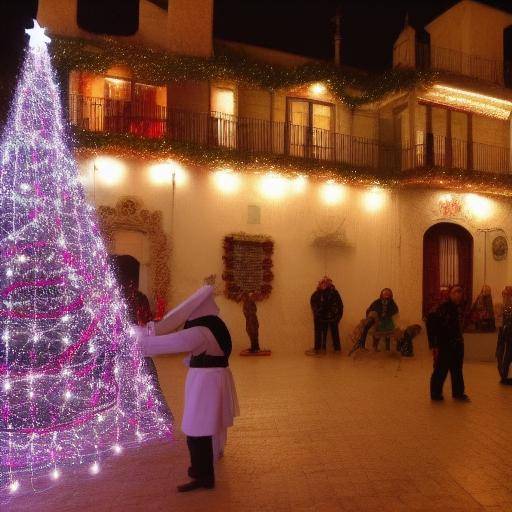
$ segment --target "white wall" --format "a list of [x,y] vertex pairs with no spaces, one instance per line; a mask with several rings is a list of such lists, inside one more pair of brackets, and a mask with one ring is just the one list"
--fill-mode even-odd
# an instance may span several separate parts
[[[447,192],[423,189],[397,189],[382,192],[383,204],[379,211],[367,212],[367,190],[359,187],[345,187],[345,196],[338,206],[327,206],[321,195],[322,184],[311,180],[303,193],[288,191],[282,199],[269,199],[262,196],[259,186],[261,175],[243,174],[239,191],[231,195],[222,194],[215,186],[212,174],[205,169],[186,166],[186,181],[177,185],[171,262],[172,304],[182,299],[200,285],[203,277],[213,272],[222,275],[222,238],[229,233],[239,231],[271,235],[275,241],[273,293],[268,300],[258,305],[261,328],[261,344],[276,350],[306,349],[312,342],[312,321],[308,300],[318,281],[326,272],[332,277],[343,297],[346,306],[341,335],[345,338],[383,287],[391,287],[401,311],[401,322],[404,326],[421,320],[422,292],[422,243],[424,231],[438,221],[454,221],[466,227],[473,234],[475,243],[474,288],[475,295],[483,283],[483,235],[477,229],[499,227],[508,235],[511,229],[510,200],[488,199],[489,217],[483,221],[475,218],[467,208],[456,218],[442,218],[439,207],[439,196]],[[105,186],[99,173],[96,180],[96,204],[113,206],[120,195],[133,195],[141,198],[147,208],[164,212],[165,231],[170,234],[171,187],[150,183],[147,162],[123,161],[126,166],[124,178],[118,186]],[[488,242],[488,281],[492,288],[495,301],[499,300],[502,288],[512,281],[509,262],[496,262],[492,256],[490,246],[494,233],[490,234]],[[223,314],[232,328],[236,348],[242,348],[248,344],[240,305],[220,298]],[[314,236],[332,231],[342,224],[349,247],[324,249],[311,246]],[[247,224],[247,205],[259,205],[261,209],[261,225]],[[92,160],[82,160],[82,168],[91,193]]]

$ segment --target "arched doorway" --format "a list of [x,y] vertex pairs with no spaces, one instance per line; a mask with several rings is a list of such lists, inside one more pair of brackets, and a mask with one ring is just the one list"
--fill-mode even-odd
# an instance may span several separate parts
[[465,290],[466,299],[470,304],[472,299],[473,253],[473,237],[466,229],[459,225],[452,223],[443,222],[430,227],[425,233],[423,239],[423,316],[427,314],[442,300],[444,291],[453,284],[460,284]]

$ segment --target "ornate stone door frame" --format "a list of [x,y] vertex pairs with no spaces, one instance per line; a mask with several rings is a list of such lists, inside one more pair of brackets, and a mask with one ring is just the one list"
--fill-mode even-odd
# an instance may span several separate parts
[[150,286],[152,296],[155,300],[162,299],[167,303],[170,284],[170,275],[169,262],[170,250],[167,237],[162,228],[162,211],[151,212],[143,207],[143,203],[138,198],[130,196],[120,197],[115,206],[99,206],[98,211],[99,225],[109,252],[113,253],[114,233],[119,230],[129,230],[141,232],[148,237],[150,245]]

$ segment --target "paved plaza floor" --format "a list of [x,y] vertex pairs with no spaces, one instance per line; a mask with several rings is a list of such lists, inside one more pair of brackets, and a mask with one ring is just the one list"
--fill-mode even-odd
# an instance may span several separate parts
[[[109,460],[95,478],[82,473],[72,478],[65,474],[58,486],[43,493],[17,499],[0,509],[12,512],[122,512],[141,511],[204,512],[409,511],[512,511],[512,388],[499,386],[496,368],[491,363],[467,363],[465,369],[466,383],[473,402],[466,404],[452,401],[448,384],[445,403],[430,403],[427,386],[432,363],[426,354],[413,359],[401,359],[385,353],[359,355],[355,358],[331,354],[317,358],[276,352],[269,358],[250,358],[232,357],[232,367],[237,384],[242,414],[231,430],[225,457],[217,466],[217,489],[181,495],[175,492],[176,484],[185,482],[188,462],[185,440],[179,430],[172,444],[150,446]],[[185,370],[179,357],[157,359],[162,388],[179,423]]]

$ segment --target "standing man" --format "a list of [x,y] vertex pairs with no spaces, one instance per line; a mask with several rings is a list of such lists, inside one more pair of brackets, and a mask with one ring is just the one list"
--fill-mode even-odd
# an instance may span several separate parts
[[339,324],[343,315],[343,303],[340,295],[330,278],[326,276],[319,282],[316,290],[312,295],[310,301],[314,319],[314,329],[315,341],[313,350],[306,351],[306,355],[316,355],[322,352],[326,353],[326,346],[327,334],[330,329],[333,342],[334,351],[341,352],[341,345],[339,333]]
[[463,315],[462,307],[463,299],[463,290],[461,286],[455,285],[450,288],[448,294],[448,300],[439,305],[433,313],[429,314],[427,321],[427,331],[429,346],[432,350],[434,362],[434,369],[431,377],[430,386],[431,399],[435,401],[443,401],[443,385],[449,371],[450,372],[453,398],[460,401],[469,401],[469,397],[465,393],[465,388],[463,376],[464,343],[462,331]]
[[[233,425],[234,417],[239,414],[238,403],[233,379],[228,362],[232,347],[231,339],[228,329],[218,315],[219,309],[214,299],[214,287],[210,278],[209,283],[198,290],[185,301],[167,314],[161,322],[148,324],[147,334],[137,329],[141,349],[147,357],[161,354],[190,352],[189,368],[185,386],[185,400],[182,429],[186,435],[191,464],[188,471],[191,482],[178,486],[178,492],[186,492],[201,488],[211,488],[215,487],[214,461],[222,455],[227,436],[227,428]],[[182,326],[182,330],[174,332]]]

